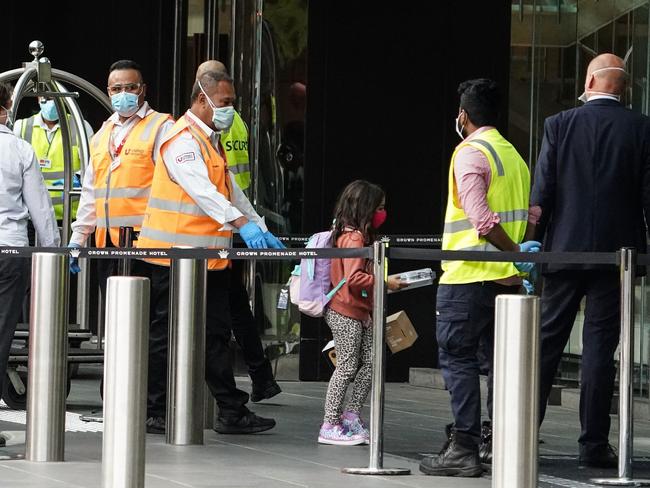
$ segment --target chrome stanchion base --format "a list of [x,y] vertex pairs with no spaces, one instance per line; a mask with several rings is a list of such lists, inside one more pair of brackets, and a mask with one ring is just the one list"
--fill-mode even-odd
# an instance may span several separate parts
[[341,471],[346,474],[371,475],[409,475],[411,472],[411,470],[406,468],[373,468],[368,467],[364,468],[342,468]]
[[593,484],[612,486],[631,486],[635,487],[646,486],[650,486],[650,479],[643,479],[621,478],[595,478],[590,480]]

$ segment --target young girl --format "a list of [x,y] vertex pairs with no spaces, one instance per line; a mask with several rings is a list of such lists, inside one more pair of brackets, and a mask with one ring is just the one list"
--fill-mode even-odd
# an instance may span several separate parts
[[[336,367],[329,383],[326,397],[324,421],[320,429],[318,442],[323,444],[344,445],[355,445],[369,442],[369,433],[359,415],[371,387],[371,361],[372,327],[371,314],[373,302],[374,277],[372,273],[370,260],[362,258],[333,258],[331,266],[331,282],[337,284],[345,277],[345,283],[328,304],[325,319],[333,334],[336,353]],[[386,220],[385,197],[382,188],[363,180],[356,180],[348,185],[338,197],[334,214],[334,236],[335,248],[359,248],[368,246],[376,239],[375,231]],[[350,381],[354,381],[351,398],[343,412],[343,404]],[[404,286],[398,279],[389,279],[387,285],[389,289],[398,289]]]

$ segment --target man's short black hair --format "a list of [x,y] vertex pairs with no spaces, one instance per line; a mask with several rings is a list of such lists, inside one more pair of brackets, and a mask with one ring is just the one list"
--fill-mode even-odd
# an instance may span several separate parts
[[501,99],[501,95],[497,85],[493,80],[483,78],[464,81],[458,86],[458,92],[460,96],[460,108],[464,110],[473,124],[478,127],[489,126],[493,126],[497,124]]
[[13,90],[12,86],[8,83],[4,82],[0,82],[0,106],[7,108],[8,103],[11,98]]
[[134,61],[130,60],[119,60],[110,65],[109,73],[116,70],[128,70],[130,69],[138,71],[141,80],[144,81],[143,75],[142,74],[142,70],[139,64]]

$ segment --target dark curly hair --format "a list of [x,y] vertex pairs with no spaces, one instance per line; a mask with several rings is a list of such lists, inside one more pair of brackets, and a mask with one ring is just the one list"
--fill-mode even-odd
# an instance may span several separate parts
[[365,180],[355,180],[346,186],[338,197],[334,212],[334,221],[333,225],[334,233],[333,238],[334,244],[343,231],[344,227],[351,227],[360,231],[363,235],[366,242],[370,242],[374,240],[375,236],[375,231],[372,226],[372,220],[375,212],[385,198],[385,194],[382,188]]
[[460,108],[464,110],[473,124],[479,127],[496,125],[498,120],[501,95],[497,84],[492,80],[484,78],[463,81],[458,88],[458,93],[460,96]]

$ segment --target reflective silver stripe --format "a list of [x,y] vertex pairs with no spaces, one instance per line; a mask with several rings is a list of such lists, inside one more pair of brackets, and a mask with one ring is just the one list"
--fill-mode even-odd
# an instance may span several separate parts
[[62,196],[54,197],[51,196],[51,199],[52,205],[58,205],[63,204],[63,198]]
[[98,132],[93,135],[90,142],[93,147],[95,150],[98,146],[103,133],[106,129],[108,125],[112,125],[110,123],[106,122],[102,125],[102,126]]
[[133,216],[110,216],[110,224],[106,223],[109,219],[103,221],[100,219],[97,220],[97,228],[106,228],[108,224],[112,227],[118,227],[127,226],[138,227],[142,225],[144,219],[144,215],[137,215]]
[[497,168],[497,172],[498,176],[504,176],[504,169],[503,164],[500,158],[494,149],[491,144],[484,140],[479,139],[475,139],[469,142],[471,143],[477,143],[487,149],[493,157],[495,164]]
[[142,141],[148,141],[150,138],[156,123],[164,117],[165,119],[168,115],[160,113],[156,113],[158,114],[152,116],[150,120],[147,122],[145,127],[139,138]]
[[[110,198],[148,198],[150,191],[150,187],[141,188],[135,187],[126,187],[122,188],[110,188]],[[106,187],[102,188],[94,188],[94,194],[95,198],[105,198],[106,194]]]
[[151,208],[174,212],[179,212],[185,214],[197,216],[205,216],[207,215],[197,204],[167,200],[153,197],[149,199],[148,206]]
[[47,180],[52,180],[61,179],[65,177],[65,173],[62,171],[48,171],[45,169],[41,169],[42,172],[44,180],[49,181]]
[[228,167],[229,171],[236,175],[239,174],[243,173],[250,172],[249,166],[248,162],[243,164],[239,164],[233,165],[228,164]]
[[147,238],[172,244],[173,245],[183,245],[195,247],[224,248],[230,247],[231,243],[231,239],[226,237],[216,236],[194,235],[178,233],[173,233],[154,229],[147,227],[142,227],[140,234],[140,238]]
[[460,251],[500,251],[497,247],[491,244],[486,242],[486,243],[468,247],[459,249],[455,249],[453,250]]
[[[516,210],[506,211],[497,213],[500,218],[500,223],[508,223],[520,221],[528,221],[528,209],[518,209]],[[446,222],[444,226],[444,233],[448,234],[458,232],[469,230],[474,227],[468,219],[464,219],[458,221]]]
[[31,144],[32,140],[33,129],[35,116],[33,116],[29,118],[23,123],[22,133],[22,137],[23,139]]

